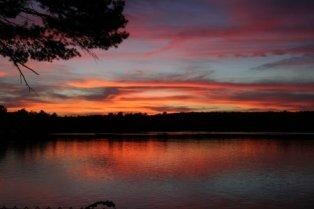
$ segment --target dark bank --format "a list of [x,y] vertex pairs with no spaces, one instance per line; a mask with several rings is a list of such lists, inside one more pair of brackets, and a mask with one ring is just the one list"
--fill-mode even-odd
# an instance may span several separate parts
[[183,132],[188,135],[198,134],[201,135],[231,135],[274,135],[307,135],[311,136],[314,131],[313,119],[314,112],[198,112],[182,113],[149,115],[144,113],[113,113],[105,115],[71,116],[59,116],[56,114],[49,114],[43,111],[37,112],[29,112],[24,109],[14,112],[7,112],[5,107],[2,106],[0,114],[0,134],[6,136],[17,136],[50,134],[59,135],[108,135],[125,134],[141,136],[146,135],[142,133],[150,133],[156,135],[166,132],[173,136]]

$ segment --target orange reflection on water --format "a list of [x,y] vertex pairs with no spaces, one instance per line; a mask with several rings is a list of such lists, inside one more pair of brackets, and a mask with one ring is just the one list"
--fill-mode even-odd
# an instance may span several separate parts
[[275,203],[283,208],[304,208],[309,205],[308,201],[313,195],[313,171],[314,147],[313,141],[291,140],[258,140],[254,139],[222,140],[189,140],[185,139],[177,140],[99,140],[95,139],[87,140],[69,140],[61,139],[45,143],[13,147],[7,147],[0,158],[0,188],[0,200],[5,200],[4,204],[11,206],[39,205],[43,208],[50,206],[81,206],[100,199],[110,199],[119,204],[123,208],[146,208],[150,209],[161,208],[184,208],[207,209],[210,202],[211,208],[220,209],[232,208],[236,203],[241,208],[249,208],[260,209],[270,203]]
[[235,169],[239,169],[251,162],[253,167],[262,166],[266,162],[281,159],[282,147],[277,143],[272,142],[243,140],[239,141],[188,141],[181,142],[171,141],[167,142],[163,141],[115,141],[99,140],[97,141],[76,141],[69,143],[65,141],[58,141],[54,145],[47,148],[44,155],[52,160],[60,160],[66,163],[66,172],[73,177],[92,180],[122,178],[140,178],[144,176],[149,176],[152,178],[166,178],[173,177],[177,179],[184,178],[191,178],[195,176],[201,177],[202,176],[214,175],[220,172],[227,172]]

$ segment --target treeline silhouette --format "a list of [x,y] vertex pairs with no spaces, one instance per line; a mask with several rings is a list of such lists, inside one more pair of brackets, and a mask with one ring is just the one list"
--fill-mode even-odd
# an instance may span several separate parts
[[22,136],[29,135],[35,135],[55,133],[127,133],[150,132],[178,132],[185,131],[198,132],[202,131],[207,132],[289,132],[314,133],[314,112],[203,112],[175,113],[169,114],[165,113],[153,115],[149,115],[144,113],[112,113],[105,115],[71,116],[59,116],[55,113],[49,114],[43,111],[37,112],[29,112],[24,109],[14,112],[7,112],[5,106],[0,106],[0,135],[18,135]]
[[[110,201],[106,200],[108,201],[99,201],[92,204],[86,207],[80,207],[80,209],[94,209],[98,207],[99,208],[104,208],[102,209],[111,208],[116,208],[114,202]],[[11,208],[3,206],[1,207],[0,208],[1,209],[19,209],[19,208],[15,206],[16,207]],[[31,209],[36,208],[34,209],[39,209],[41,208],[37,206],[35,207],[25,207],[22,209]],[[46,207],[48,208],[42,208],[45,209],[53,209],[50,207]],[[58,209],[63,209],[62,207],[58,207]],[[73,207],[68,208],[71,209],[73,209]]]

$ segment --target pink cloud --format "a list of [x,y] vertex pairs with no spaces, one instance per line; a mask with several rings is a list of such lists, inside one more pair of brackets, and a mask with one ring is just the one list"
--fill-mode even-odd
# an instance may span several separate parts
[[[191,25],[179,23],[173,25],[165,22],[166,17],[170,20],[177,19],[184,19],[184,13],[177,12],[173,7],[173,13],[170,13],[171,9],[162,8],[163,1],[156,4],[160,10],[148,10],[152,13],[146,13],[145,8],[141,8],[145,12],[137,11],[132,11],[137,15],[130,15],[130,25],[127,27],[131,35],[130,39],[145,40],[167,40],[169,44],[153,51],[142,54],[146,57],[159,56],[165,53],[174,56],[197,58],[202,58],[219,56],[263,56],[273,54],[293,54],[314,53],[313,45],[314,43],[314,28],[310,26],[314,19],[310,8],[314,8],[314,4],[303,0],[299,2],[278,0],[272,1],[254,1],[242,0],[220,1],[213,0],[209,1],[204,1],[198,0],[197,3],[205,6],[209,4],[209,10],[212,5],[218,5],[225,12],[221,15],[221,19],[227,18],[228,22],[226,25],[207,25],[205,20],[203,23]],[[204,11],[194,15],[202,17],[213,11]],[[192,4],[192,2],[185,1],[181,4]],[[148,6],[143,3],[143,7]],[[187,23],[189,18],[185,18]]]
[[3,77],[4,77],[8,74],[5,72],[0,70],[0,78]]

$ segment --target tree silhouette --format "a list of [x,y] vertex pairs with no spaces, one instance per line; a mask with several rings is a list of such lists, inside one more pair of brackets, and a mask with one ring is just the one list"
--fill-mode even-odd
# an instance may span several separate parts
[[0,116],[7,113],[7,108],[5,106],[1,105],[0,106]]
[[30,70],[36,74],[38,74],[35,70],[26,65],[29,60],[44,61],[51,61],[60,59],[65,60],[80,56],[81,52],[86,52],[94,56],[91,49],[100,49],[107,50],[111,47],[117,47],[122,41],[128,37],[128,33],[124,29],[127,23],[127,21],[123,14],[124,4],[124,0],[0,0],[0,56],[7,57],[15,65],[28,88],[31,90],[23,73],[22,68]]

